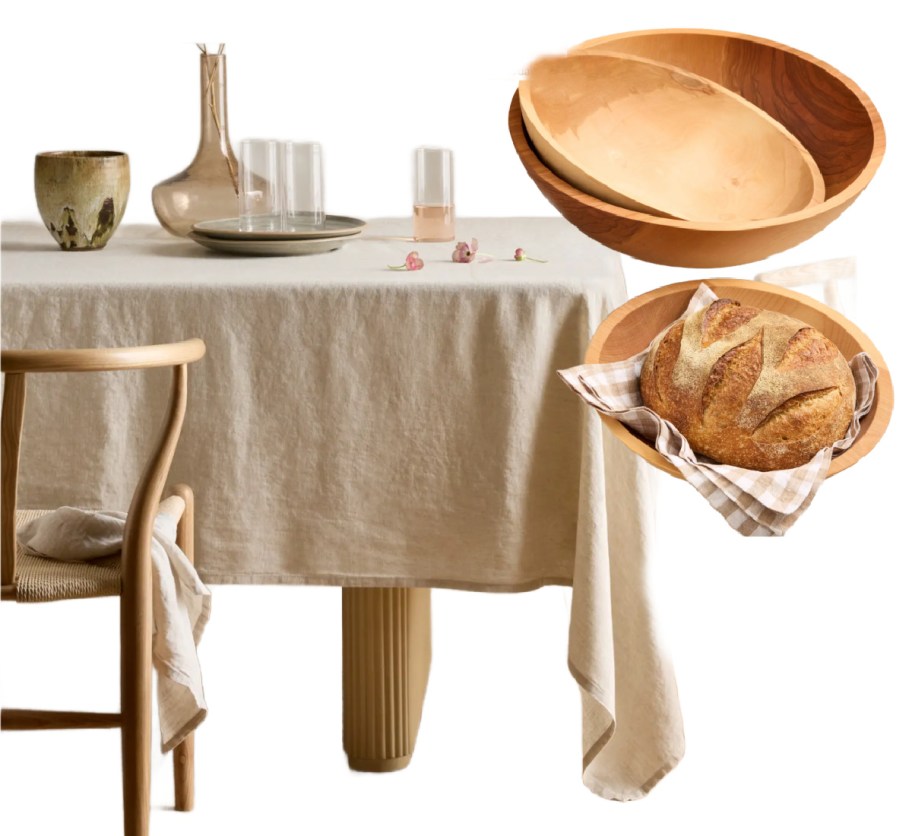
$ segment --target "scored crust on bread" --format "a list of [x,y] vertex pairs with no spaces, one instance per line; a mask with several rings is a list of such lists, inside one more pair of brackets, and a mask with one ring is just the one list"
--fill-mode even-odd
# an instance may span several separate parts
[[668,327],[652,344],[641,373],[640,386],[644,404],[676,426],[689,442],[693,450],[720,462],[763,471],[797,467],[809,461],[818,451],[845,436],[855,406],[855,385],[850,367],[836,346],[817,330],[786,314],[745,306],[732,299],[720,299]]

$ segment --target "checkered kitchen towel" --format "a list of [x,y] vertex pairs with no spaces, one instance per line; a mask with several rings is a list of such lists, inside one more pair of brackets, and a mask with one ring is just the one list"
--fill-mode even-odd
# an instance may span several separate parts
[[[643,405],[639,389],[640,372],[649,348],[625,361],[608,364],[582,365],[558,372],[562,379],[588,404],[603,414],[617,419],[646,438],[655,439],[655,449],[678,469],[682,474],[737,531],[746,536],[783,535],[807,508],[825,477],[834,451],[841,451],[850,447],[859,431],[860,419],[871,409],[878,369],[865,353],[858,354],[850,362],[856,385],[856,410],[846,436],[831,447],[821,450],[805,465],[793,469],[763,472],[715,463],[693,453],[687,441],[674,426]],[[700,284],[683,316],[711,303],[718,297],[708,286]]]

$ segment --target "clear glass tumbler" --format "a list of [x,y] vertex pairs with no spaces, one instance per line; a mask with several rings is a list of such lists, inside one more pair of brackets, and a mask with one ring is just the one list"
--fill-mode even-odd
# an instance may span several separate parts
[[455,219],[453,189],[453,154],[449,149],[432,147],[417,148],[414,157],[414,202],[413,215],[415,239],[419,241],[451,241],[455,239]]
[[323,165],[321,144],[314,142],[299,142],[289,141],[283,143],[284,161],[284,177],[283,229],[296,231],[323,228],[325,222]]
[[282,229],[283,183],[277,140],[268,139],[244,139],[240,145],[238,210],[240,230],[250,232],[273,231]]

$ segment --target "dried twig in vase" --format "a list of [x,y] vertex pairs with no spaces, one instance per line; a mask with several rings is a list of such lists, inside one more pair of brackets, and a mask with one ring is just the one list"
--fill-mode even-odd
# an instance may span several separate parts
[[[210,112],[216,127],[225,156],[226,163],[235,193],[239,193],[237,174],[232,164],[230,150],[227,146],[227,140],[225,130],[218,116],[216,94],[213,81],[218,65],[218,61],[214,61],[209,69],[206,91]],[[209,56],[206,44],[196,43],[205,57]],[[223,57],[225,43],[220,43],[216,58]]]

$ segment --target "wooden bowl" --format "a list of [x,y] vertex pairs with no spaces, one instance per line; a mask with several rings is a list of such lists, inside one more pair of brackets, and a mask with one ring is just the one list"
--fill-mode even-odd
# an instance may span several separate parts
[[797,137],[815,159],[826,186],[825,202],[776,218],[740,223],[707,224],[659,217],[619,207],[582,192],[555,173],[537,156],[524,127],[518,97],[514,96],[509,115],[509,127],[514,146],[530,177],[561,214],[587,235],[616,250],[646,261],[681,267],[720,267],[757,261],[805,241],[838,217],[870,182],[884,154],[885,140],[882,120],[868,97],[847,77],[812,56],[774,42],[745,35],[704,30],[656,30],[611,36],[582,44],[579,50],[601,49],[638,55],[673,64],[724,85],[766,111]]
[[532,64],[518,89],[524,124],[538,154],[554,172],[579,189],[604,201],[636,211],[699,222],[740,222],[775,217],[823,202],[825,184],[814,159],[794,136],[761,109],[717,83],[664,63],[629,55],[601,53],[543,57]]
[[[718,278],[705,281],[719,297],[732,298],[744,304],[785,313],[811,325],[831,340],[848,360],[862,350],[869,355],[879,370],[872,409],[862,420],[860,433],[850,448],[832,459],[827,478],[851,466],[869,452],[883,435],[889,422],[893,404],[893,389],[889,371],[883,358],[869,338],[845,317],[813,298],[778,286],[755,281]],[[645,349],[656,335],[684,312],[700,281],[688,281],[665,286],[632,299],[612,312],[601,324],[589,344],[584,362],[588,364],[607,363],[623,360]],[[683,478],[678,470],[657,453],[653,446],[615,419],[602,416],[607,427],[630,449],[658,468],[679,478]]]

